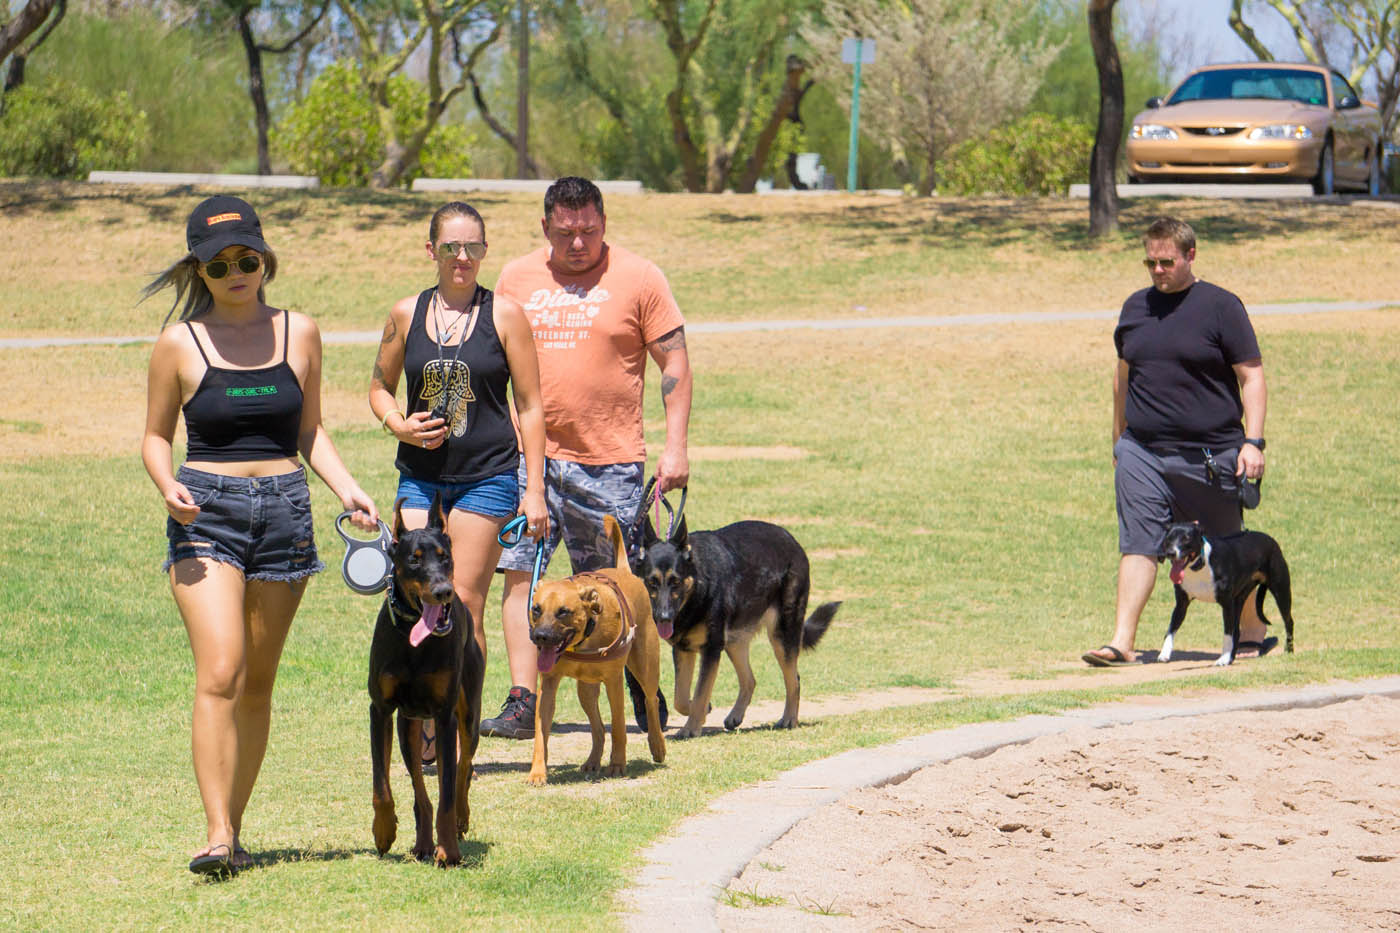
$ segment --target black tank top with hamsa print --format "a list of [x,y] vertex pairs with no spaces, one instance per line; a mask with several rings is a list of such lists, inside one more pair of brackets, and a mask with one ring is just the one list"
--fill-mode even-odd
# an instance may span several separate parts
[[[507,396],[509,377],[508,363],[494,323],[492,292],[478,285],[473,304],[477,307],[474,324],[457,319],[456,312],[435,309],[436,287],[419,294],[411,325],[405,338],[404,371],[406,379],[408,414],[437,408],[446,412],[448,430],[445,444],[430,450],[400,442],[396,462],[397,469],[417,480],[448,483],[474,483],[516,468],[518,453],[516,434],[509,415]],[[450,335],[451,346],[441,346],[429,332],[429,316],[434,314]],[[471,334],[463,345],[458,336],[464,324]]]

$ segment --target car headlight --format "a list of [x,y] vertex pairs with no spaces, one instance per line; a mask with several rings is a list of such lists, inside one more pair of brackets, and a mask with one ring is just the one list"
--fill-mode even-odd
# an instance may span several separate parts
[[1252,140],[1279,139],[1306,140],[1313,137],[1313,132],[1308,126],[1299,124],[1273,124],[1254,128],[1247,134],[1247,138]]
[[1173,140],[1178,138],[1178,134],[1170,128],[1162,125],[1150,124],[1133,124],[1131,131],[1131,138],[1149,140]]

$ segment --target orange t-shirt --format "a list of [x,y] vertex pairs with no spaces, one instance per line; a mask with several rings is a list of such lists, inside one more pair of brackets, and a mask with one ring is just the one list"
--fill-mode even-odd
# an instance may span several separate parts
[[548,265],[550,250],[547,246],[507,263],[497,280],[496,292],[521,303],[532,328],[540,369],[546,428],[546,457],[593,465],[644,462],[643,399],[647,346],[685,323],[663,273],[655,264],[623,248],[608,245],[598,265],[581,275],[558,272]]

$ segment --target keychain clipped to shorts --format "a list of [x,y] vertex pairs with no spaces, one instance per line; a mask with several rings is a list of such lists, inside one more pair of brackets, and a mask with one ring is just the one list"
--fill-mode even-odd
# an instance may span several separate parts
[[346,551],[342,565],[342,573],[346,583],[352,590],[363,595],[375,595],[384,591],[392,574],[392,562],[389,553],[393,543],[392,529],[380,519],[378,538],[365,540],[351,536],[342,527],[345,520],[354,514],[353,509],[340,513],[334,526],[346,543]]

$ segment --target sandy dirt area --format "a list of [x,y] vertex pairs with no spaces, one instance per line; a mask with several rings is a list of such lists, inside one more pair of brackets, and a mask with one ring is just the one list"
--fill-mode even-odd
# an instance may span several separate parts
[[749,864],[721,898],[718,916],[723,930],[1167,930],[1396,930],[1400,922],[1400,700],[1372,697],[1316,709],[1220,714],[1107,729],[1085,728],[922,770],[901,783],[854,793],[802,821]]

